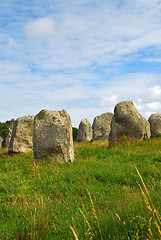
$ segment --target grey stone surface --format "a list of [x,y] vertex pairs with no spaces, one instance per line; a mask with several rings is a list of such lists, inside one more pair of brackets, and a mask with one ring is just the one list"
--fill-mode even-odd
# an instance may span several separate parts
[[109,140],[109,136],[111,129],[111,122],[113,115],[113,113],[107,112],[108,113],[104,113],[95,117],[92,125],[93,133],[93,141],[107,141]]
[[13,129],[14,124],[14,120],[11,120],[11,123],[9,128],[9,132],[5,140],[5,147],[8,148],[9,148],[9,146],[10,142]]
[[152,137],[156,136],[158,133],[161,133],[161,114],[159,114],[155,113],[157,114],[152,114],[149,118],[148,120],[150,124],[151,134]]
[[151,136],[150,129],[150,125],[148,121],[138,112],[134,105],[132,101],[122,101],[116,105],[114,111],[114,115],[112,119],[110,136],[109,141],[110,139],[110,145],[115,142],[118,141],[122,141],[124,137],[125,136],[126,136],[128,140],[134,140],[138,139],[140,140],[147,139]]
[[2,140],[3,142],[1,135],[0,137],[0,148],[2,148]]
[[8,151],[10,152],[8,153],[16,153],[25,152],[29,152],[33,150],[33,138],[34,116],[28,115],[30,116],[27,116],[21,117],[14,121],[12,133]]
[[92,132],[92,127],[89,121],[85,118],[83,119],[82,119],[79,125],[78,133],[77,137],[77,141],[81,142],[86,141],[90,141],[92,140],[93,130]]
[[46,157],[51,159],[51,161],[61,163],[69,162],[73,162],[74,160],[74,150],[73,146],[72,127],[71,121],[70,117],[65,110],[59,111],[54,111],[42,110],[35,116],[34,123],[34,136],[33,140],[34,152],[34,157],[36,160],[41,159]]

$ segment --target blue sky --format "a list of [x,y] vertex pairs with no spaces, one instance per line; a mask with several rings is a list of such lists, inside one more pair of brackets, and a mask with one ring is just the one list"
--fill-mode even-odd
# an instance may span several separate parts
[[119,101],[128,100],[134,101],[138,110],[143,116],[147,118],[153,113],[161,113],[161,0],[67,0],[25,0],[21,1],[17,0],[6,0],[0,2],[0,87],[1,91],[0,98],[0,121],[4,121],[26,115],[37,114],[41,109],[56,110],[66,109],[70,115],[72,120],[73,126],[78,127],[80,120],[86,118],[92,123],[95,116],[105,112],[113,112],[114,107]]

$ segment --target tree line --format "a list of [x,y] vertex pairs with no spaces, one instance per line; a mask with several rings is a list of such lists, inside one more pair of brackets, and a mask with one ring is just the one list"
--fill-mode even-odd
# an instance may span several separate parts
[[6,122],[0,122],[0,135],[4,140],[6,138],[9,132],[9,128],[11,123],[11,120],[7,120]]

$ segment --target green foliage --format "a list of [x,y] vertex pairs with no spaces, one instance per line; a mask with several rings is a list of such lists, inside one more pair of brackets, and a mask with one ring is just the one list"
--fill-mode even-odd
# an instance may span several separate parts
[[73,141],[76,141],[78,130],[78,129],[74,127],[72,128],[73,132]]
[[7,121],[3,123],[1,121],[0,123],[0,135],[4,140],[8,134],[11,121]]
[[148,141],[130,143],[126,141],[121,144],[109,149],[108,144],[96,143],[75,143],[75,161],[71,164],[55,164],[47,161],[34,162],[32,153],[9,156],[4,149],[0,149],[0,190],[1,194],[0,201],[0,239],[44,239],[48,240],[52,239],[59,240],[65,239],[69,240],[78,238],[79,240],[118,239],[160,239],[153,211],[150,210],[147,199],[143,197],[141,190],[138,184],[142,187],[142,182],[135,168],[135,164],[143,179],[157,211],[161,213],[161,158],[160,154],[161,138],[153,138]]
[[155,136],[157,137],[161,137],[161,133],[159,133]]

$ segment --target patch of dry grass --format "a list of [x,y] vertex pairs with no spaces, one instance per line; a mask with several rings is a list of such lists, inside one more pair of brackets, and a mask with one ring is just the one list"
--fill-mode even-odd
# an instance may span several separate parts
[[74,149],[85,148],[85,147],[92,148],[108,148],[109,144],[109,142],[108,141],[100,142],[95,141],[93,142],[74,142]]

